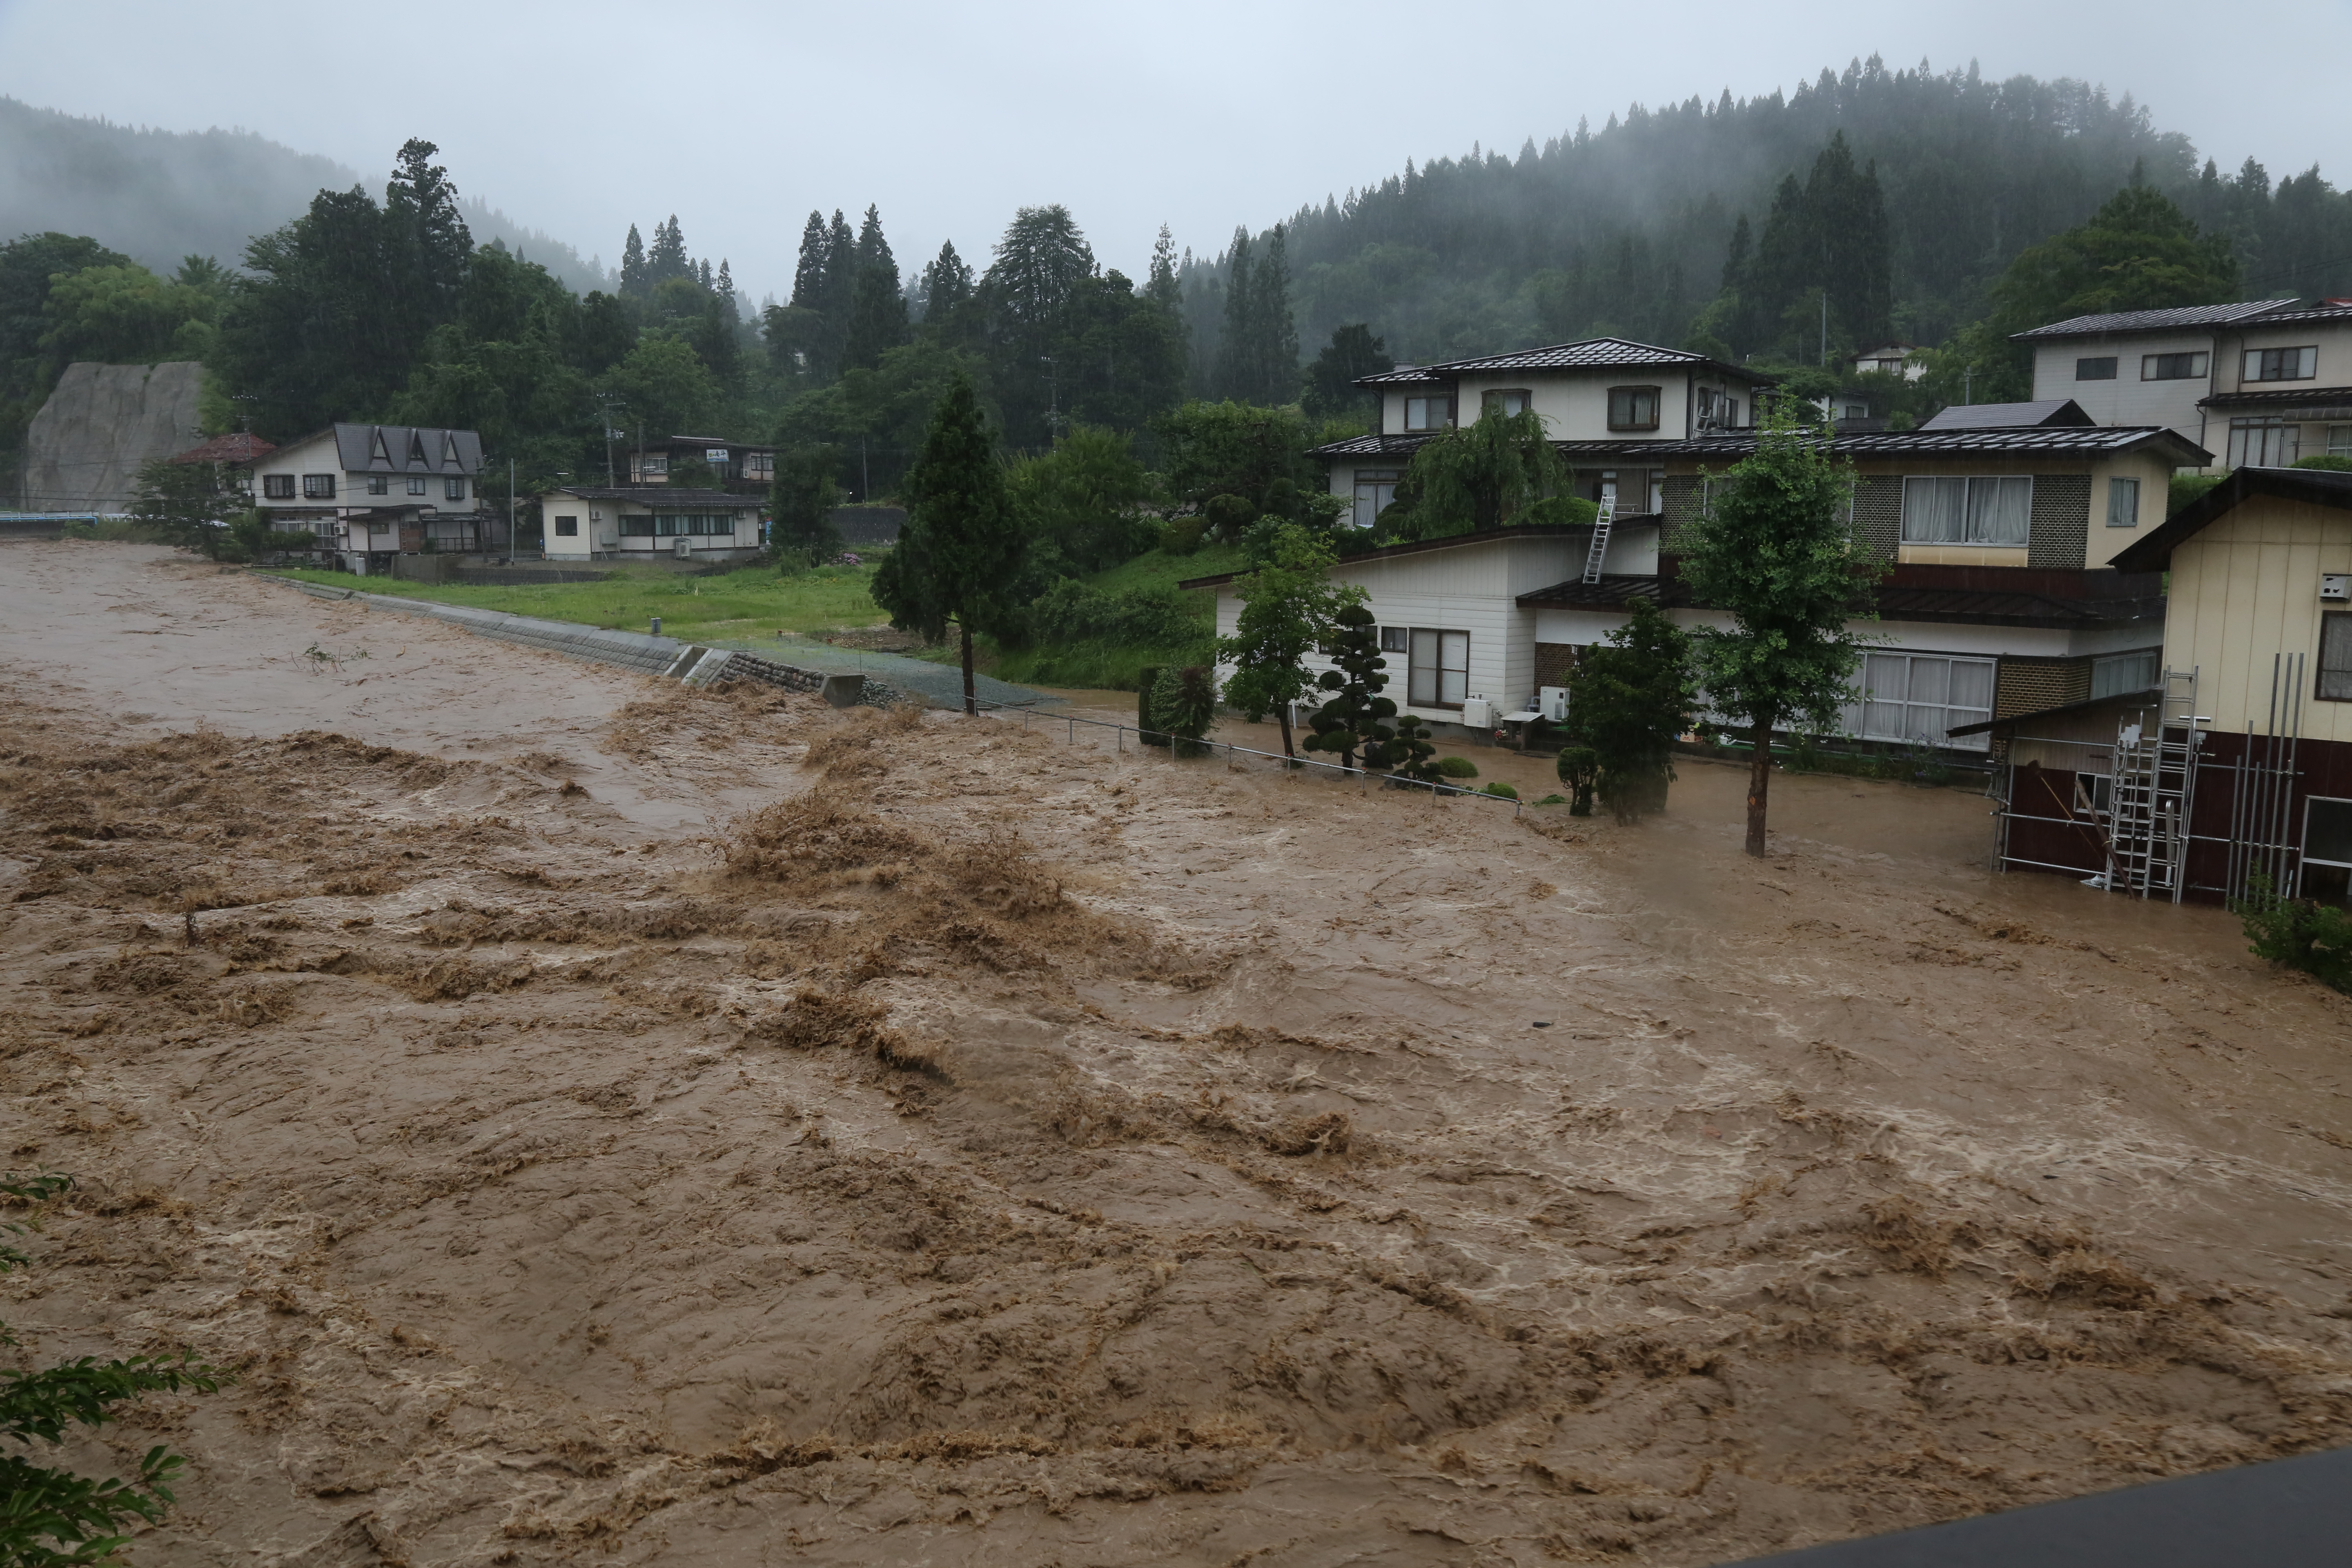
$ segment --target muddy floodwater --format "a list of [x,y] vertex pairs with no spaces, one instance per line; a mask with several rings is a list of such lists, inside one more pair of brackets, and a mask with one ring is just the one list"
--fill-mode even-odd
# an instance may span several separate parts
[[[1777,777],[1771,858],[1740,854],[1742,772],[1693,762],[1663,816],[1634,827],[1150,752],[1051,720],[831,710],[806,698],[643,682],[128,546],[0,544],[0,1105],[12,1167],[74,1173],[3,1288],[20,1363],[187,1349],[237,1373],[217,1395],[152,1400],[72,1458],[118,1468],[161,1441],[191,1457],[177,1511],[134,1544],[137,1563],[1519,1564],[1707,1563],[2352,1441],[2352,1002],[2255,963],[2225,913],[2124,901],[2054,878],[1990,874],[1988,803],[1967,791]],[[1551,787],[1541,762],[1481,750],[1473,760],[1532,799]]]

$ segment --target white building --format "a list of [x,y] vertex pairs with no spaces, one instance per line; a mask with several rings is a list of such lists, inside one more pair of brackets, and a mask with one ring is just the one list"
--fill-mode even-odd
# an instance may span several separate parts
[[761,544],[759,497],[725,491],[656,486],[571,487],[550,490],[540,498],[545,555],[550,562],[652,560],[656,557],[740,560],[757,552]]
[[478,511],[476,484],[481,467],[480,437],[472,430],[339,423],[257,457],[251,465],[257,503],[282,532],[310,535],[310,547],[355,572],[385,571],[395,555],[425,552],[467,552],[493,547],[502,521]]

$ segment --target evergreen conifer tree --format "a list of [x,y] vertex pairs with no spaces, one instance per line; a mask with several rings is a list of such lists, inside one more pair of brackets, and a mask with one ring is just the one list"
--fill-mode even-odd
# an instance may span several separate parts
[[1016,626],[1020,612],[1014,599],[1025,552],[1023,532],[1007,494],[1003,472],[971,378],[959,374],[934,411],[922,447],[903,485],[908,514],[899,541],[873,579],[871,595],[891,616],[893,625],[937,640],[953,622],[961,636],[965,712],[976,715],[972,639],[975,633],[995,634]]
[[1218,345],[1216,387],[1220,396],[1244,404],[1257,401],[1253,395],[1259,380],[1256,354],[1259,344],[1256,314],[1260,294],[1254,285],[1250,238],[1245,230],[1237,228],[1229,255],[1223,315]]
[[1181,313],[1183,302],[1181,286],[1178,277],[1177,257],[1170,228],[1164,223],[1160,228],[1153,248],[1145,293],[1153,303],[1173,313]]
[[826,263],[828,258],[828,235],[821,211],[813,210],[808,216],[800,245],[790,303],[793,307],[813,310],[822,310]]
[[650,293],[650,287],[645,249],[636,226],[633,224],[629,226],[623,254],[620,279],[620,292],[631,298],[643,299]]
[[1286,257],[1286,226],[1276,223],[1268,239],[1264,257],[1255,268],[1251,285],[1255,297],[1251,309],[1251,325],[1258,339],[1250,357],[1255,380],[1247,401],[1273,407],[1293,403],[1298,398],[1298,342],[1290,299],[1290,279]]
[[675,214],[664,223],[656,226],[654,242],[647,255],[647,277],[649,289],[673,278],[692,276],[692,265],[685,250],[680,226]]
[[1387,746],[1396,733],[1388,721],[1397,714],[1396,702],[1380,694],[1386,685],[1385,660],[1379,650],[1373,615],[1358,604],[1338,609],[1332,618],[1336,629],[1328,646],[1333,668],[1323,672],[1318,682],[1318,689],[1332,694],[1310,718],[1311,735],[1303,742],[1304,749],[1338,754],[1343,767],[1376,769],[1388,765]]
[[772,542],[775,547],[812,564],[840,552],[842,540],[830,517],[844,497],[835,477],[840,468],[842,452],[831,445],[791,447],[779,455],[771,496],[773,522]]

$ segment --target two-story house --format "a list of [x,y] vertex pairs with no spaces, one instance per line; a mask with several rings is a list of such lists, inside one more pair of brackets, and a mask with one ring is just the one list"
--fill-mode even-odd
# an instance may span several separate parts
[[761,494],[773,484],[775,447],[730,442],[719,437],[675,435],[644,441],[628,454],[628,486],[636,487],[671,484],[675,474],[693,473],[710,481],[709,486],[734,494]]
[[394,555],[428,551],[464,552],[488,548],[498,519],[479,512],[476,487],[482,462],[479,437],[472,430],[339,423],[254,458],[251,465],[257,503],[282,533],[310,535],[310,548],[356,573],[385,572]]
[[[2164,520],[2171,472],[2207,462],[2210,455],[2165,425],[2101,426],[2072,400],[1951,409],[1915,432],[1836,430],[1831,449],[1858,470],[1853,513],[1866,548],[1887,570],[1873,618],[1854,626],[1873,645],[1844,730],[1868,742],[1983,752],[1987,739],[1950,732],[1991,718],[2152,683],[2162,639],[2160,576],[2113,570],[2112,558]],[[1754,450],[1753,400],[1764,379],[1686,355],[1681,416],[1662,398],[1654,407],[1662,435],[1627,425],[1623,405],[1590,416],[1591,398],[1666,383],[1633,381],[1613,363],[1586,382],[1583,421],[1563,416],[1554,442],[1585,495],[1640,498],[1603,541],[1591,528],[1516,527],[1378,548],[1343,558],[1334,575],[1366,588],[1404,706],[1432,722],[1475,731],[1552,706],[1579,652],[1622,624],[1633,599],[1651,599],[1690,626],[1728,624],[1695,597],[1678,573],[1675,539],[1702,510],[1711,479]],[[1408,427],[1472,405],[1423,369],[1371,378],[1386,403],[1381,434],[1325,447],[1337,493],[1359,492],[1372,460],[1398,461],[1432,433]],[[1220,588],[1219,631],[1230,635],[1240,607],[1226,578],[1186,585]],[[1476,389],[1479,412],[1517,410],[1466,375],[1451,384]],[[1600,352],[1613,359],[1671,353],[1613,342]],[[1412,399],[1452,397],[1452,407],[1412,409]]]
[[2090,315],[2048,324],[2013,336],[2034,351],[2034,399],[2073,399],[2101,425],[2166,425],[2210,453],[2220,467],[2284,467],[2315,453],[2352,455],[2352,300],[2329,300],[2312,304],[2288,300]]

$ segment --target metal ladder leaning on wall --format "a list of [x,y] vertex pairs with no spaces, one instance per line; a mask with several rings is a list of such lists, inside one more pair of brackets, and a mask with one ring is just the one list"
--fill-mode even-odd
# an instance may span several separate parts
[[1581,581],[1586,584],[1598,584],[1602,574],[1602,565],[1612,534],[1616,498],[1613,490],[1601,500]]
[[2185,889],[2189,825],[2194,795],[2198,736],[2195,721],[2198,673],[2168,670],[2155,725],[2131,724],[2121,727],[2115,751],[2106,886],[2110,889],[2146,898],[2163,897],[2179,903]]

